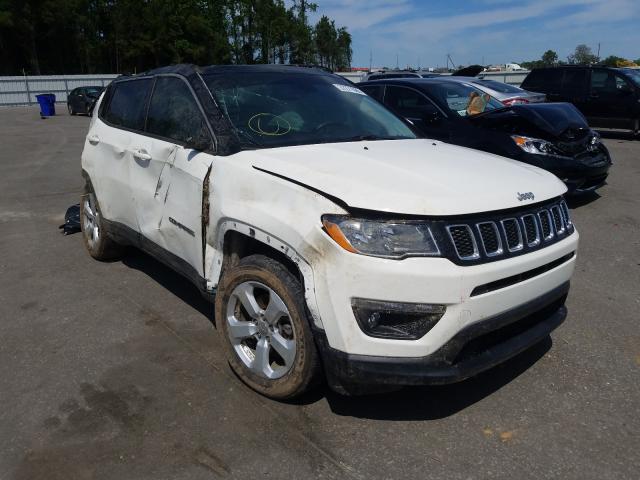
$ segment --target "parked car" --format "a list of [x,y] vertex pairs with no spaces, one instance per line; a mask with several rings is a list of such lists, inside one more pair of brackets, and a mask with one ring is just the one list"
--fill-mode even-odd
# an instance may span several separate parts
[[262,64],[258,66],[169,67],[114,80],[103,95],[92,118],[82,154],[82,170],[86,183],[80,209],[83,240],[90,254],[98,260],[116,258],[124,244],[142,248],[189,279],[209,297],[215,294],[215,321],[227,359],[235,373],[256,391],[279,400],[302,394],[324,373],[331,387],[342,393],[357,393],[364,386],[455,382],[499,364],[544,338],[566,318],[565,300],[575,263],[578,237],[562,195],[567,188],[549,172],[477,151],[417,138],[404,121],[341,77],[317,69]]
[[636,135],[640,134],[640,71],[626,68],[613,68],[598,66],[564,66],[560,67],[533,69],[522,82],[522,88],[546,93],[550,101],[560,101],[572,103],[582,112],[592,127],[632,130]]
[[389,71],[382,71],[370,73],[364,77],[363,81],[367,81],[383,79],[402,78],[430,78],[442,76],[440,74],[432,72],[418,71],[407,71],[391,70]]
[[479,89],[488,94],[505,105],[509,105],[535,103],[547,102],[546,94],[528,91],[513,85],[493,80],[468,77],[448,76],[450,77],[442,77],[443,80],[456,81],[467,84]]
[[[611,163],[610,155],[597,133],[590,129],[581,113],[569,103],[539,103],[506,105],[498,101],[471,81],[442,79],[412,79],[382,80],[358,85],[361,89],[410,121],[423,136],[500,155],[543,168],[555,174],[567,185],[570,193],[583,193],[597,189],[605,183]],[[482,108],[472,111],[470,99],[473,95]]]
[[86,87],[79,87],[72,90],[67,97],[67,104],[69,115],[75,115],[78,113],[90,114],[94,104],[104,89],[104,87],[98,86],[90,86]]

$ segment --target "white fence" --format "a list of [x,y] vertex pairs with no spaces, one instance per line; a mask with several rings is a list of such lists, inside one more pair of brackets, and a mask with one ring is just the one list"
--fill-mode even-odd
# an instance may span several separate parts
[[[113,74],[103,75],[61,75],[39,76],[18,76],[0,77],[0,106],[30,105],[37,103],[35,95],[45,93],[55,93],[57,102],[66,102],[68,93],[75,88],[83,86],[106,86],[119,75]],[[478,75],[480,77],[499,81],[513,85],[519,86],[529,72],[525,71],[522,72],[484,72]],[[356,83],[362,80],[365,76],[365,72],[336,72],[340,75]]]
[[49,93],[56,94],[56,102],[66,102],[68,93],[75,88],[85,86],[106,86],[119,75],[58,75],[36,76],[16,76],[0,77],[0,105],[9,106],[14,105],[29,105],[37,103],[35,96],[39,94]]

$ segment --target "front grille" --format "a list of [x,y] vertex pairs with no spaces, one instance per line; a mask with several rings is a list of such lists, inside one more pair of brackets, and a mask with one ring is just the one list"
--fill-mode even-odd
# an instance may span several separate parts
[[450,246],[445,248],[443,253],[454,262],[461,265],[469,265],[496,260],[522,254],[548,246],[572,234],[574,230],[566,203],[560,198],[533,206],[502,212],[496,212],[464,217],[458,217],[465,219],[455,223],[444,222]]
[[474,236],[471,229],[468,225],[453,225],[447,227],[450,237],[453,242],[457,254],[460,259],[473,259],[478,258],[478,251]]

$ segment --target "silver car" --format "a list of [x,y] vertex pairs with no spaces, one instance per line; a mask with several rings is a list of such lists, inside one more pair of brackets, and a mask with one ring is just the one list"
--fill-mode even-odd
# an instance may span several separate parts
[[455,76],[444,76],[438,77],[442,80],[453,81],[463,83],[477,88],[485,92],[505,105],[521,104],[525,103],[538,103],[545,102],[547,99],[545,94],[527,91],[515,86],[494,80],[482,79],[475,77],[467,77]]

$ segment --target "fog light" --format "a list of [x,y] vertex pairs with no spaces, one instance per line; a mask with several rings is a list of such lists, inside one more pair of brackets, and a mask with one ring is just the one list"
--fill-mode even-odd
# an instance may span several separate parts
[[445,305],[390,302],[353,298],[352,303],[352,308],[358,324],[363,332],[370,336],[380,338],[414,340],[422,337],[435,326],[444,314],[446,310]]

